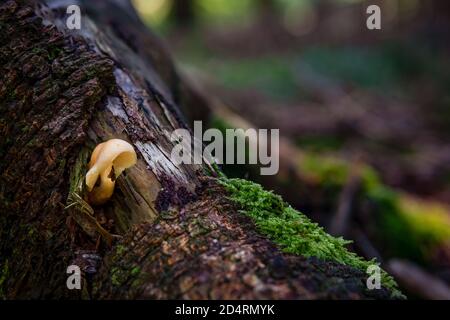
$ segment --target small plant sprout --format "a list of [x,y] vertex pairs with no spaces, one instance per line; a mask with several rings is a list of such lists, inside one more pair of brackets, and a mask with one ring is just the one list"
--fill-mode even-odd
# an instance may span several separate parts
[[114,191],[115,180],[124,170],[134,165],[137,161],[136,152],[131,144],[121,139],[112,139],[96,146],[91,156],[89,166],[89,170],[86,175],[86,184],[88,191],[88,202],[93,205],[100,205],[105,203],[112,195]]

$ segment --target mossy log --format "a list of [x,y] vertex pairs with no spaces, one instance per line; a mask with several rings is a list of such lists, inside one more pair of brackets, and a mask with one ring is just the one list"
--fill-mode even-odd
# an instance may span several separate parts
[[[0,298],[92,298],[96,299],[139,298],[237,299],[272,298],[389,298],[393,292],[384,287],[379,290],[367,290],[365,271],[341,263],[286,253],[258,232],[252,220],[240,214],[238,204],[229,199],[227,191],[218,182],[213,168],[197,165],[174,165],[169,156],[173,145],[169,135],[174,129],[186,126],[180,111],[193,115],[200,113],[203,101],[189,89],[189,84],[178,76],[167,51],[156,37],[147,30],[127,1],[56,1],[11,0],[0,3],[0,133],[3,138],[0,142]],[[138,154],[138,164],[119,177],[113,197],[105,206],[89,207],[83,200],[83,181],[89,154],[95,145],[110,138],[121,138],[133,144]],[[81,31],[70,31],[65,28],[66,6],[77,2],[84,12]],[[83,290],[68,290],[66,268],[72,264],[80,265],[84,275]]]
[[[273,176],[259,176],[257,165],[235,166],[224,166],[223,170],[231,176],[249,176],[254,180],[271,188],[284,197],[289,203],[305,212],[308,216],[322,225],[334,235],[348,238],[354,241],[352,246],[367,259],[376,259],[389,270],[389,260],[396,258],[408,259],[424,267],[448,283],[448,260],[450,249],[450,225],[449,208],[446,204],[421,198],[385,185],[374,168],[360,160],[350,160],[302,150],[285,137],[280,138],[280,169],[278,174]],[[198,85],[194,88],[198,95],[209,101],[207,105],[208,116],[204,118],[213,127],[224,131],[229,128],[257,128],[254,124],[218,99],[209,97]],[[430,295],[422,296],[422,292],[410,292],[428,299]],[[258,152],[250,148],[247,152]]]

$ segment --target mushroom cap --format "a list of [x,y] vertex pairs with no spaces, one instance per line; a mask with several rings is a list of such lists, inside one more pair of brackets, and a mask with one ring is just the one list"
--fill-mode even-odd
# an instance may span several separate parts
[[89,166],[89,170],[86,175],[86,184],[88,191],[92,191],[100,175],[103,180],[107,178],[111,180],[116,180],[109,177],[109,176],[113,167],[115,178],[116,178],[126,169],[136,164],[137,160],[136,152],[131,144],[121,139],[112,139],[96,146],[92,154]]

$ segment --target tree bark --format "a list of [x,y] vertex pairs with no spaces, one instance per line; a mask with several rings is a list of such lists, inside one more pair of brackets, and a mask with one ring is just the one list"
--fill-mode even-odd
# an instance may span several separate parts
[[[39,1],[11,0],[0,3],[0,131],[3,138],[0,142],[0,298],[91,298],[100,299],[135,298],[158,299],[165,298],[211,299],[304,298],[389,298],[388,289],[367,291],[364,272],[337,263],[282,253],[275,245],[257,233],[251,221],[241,216],[207,165],[176,165],[170,161],[170,153],[174,145],[169,136],[174,129],[186,127],[181,111],[194,118],[205,110],[205,103],[177,73],[164,46],[141,22],[131,6],[126,1],[78,1],[83,13],[81,31],[66,30],[66,7],[75,1],[48,1],[48,6]],[[105,205],[93,208],[93,217],[83,206],[83,182],[89,155],[95,145],[110,138],[121,138],[133,144],[138,154],[138,163],[118,178],[113,198]],[[72,264],[80,265],[84,275],[83,290],[68,290],[66,268]]]

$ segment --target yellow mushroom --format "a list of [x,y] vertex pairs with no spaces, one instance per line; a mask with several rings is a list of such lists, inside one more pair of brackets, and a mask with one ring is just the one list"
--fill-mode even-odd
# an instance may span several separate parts
[[[125,141],[120,139],[112,139],[96,146],[91,156],[89,166],[89,170],[86,175],[86,184],[88,191],[88,203],[95,205],[99,205],[104,203],[112,196],[116,178],[126,169],[132,166],[136,163],[137,159],[136,153],[132,145]],[[96,183],[99,179],[99,184]]]

